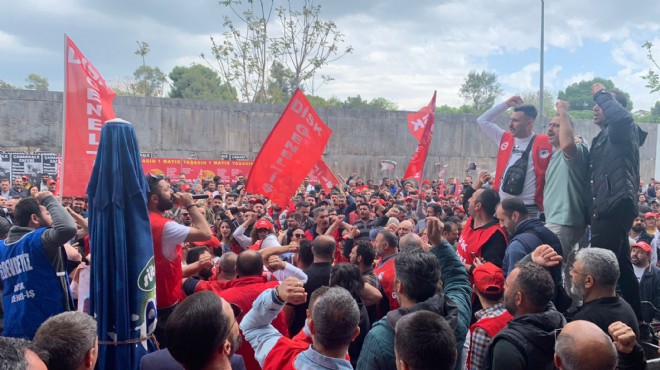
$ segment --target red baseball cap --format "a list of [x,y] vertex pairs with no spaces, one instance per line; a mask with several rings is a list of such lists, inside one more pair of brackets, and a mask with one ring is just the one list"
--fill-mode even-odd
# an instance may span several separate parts
[[648,212],[646,213],[645,213],[644,217],[645,219],[654,218],[654,219],[656,218],[656,214],[652,212]]
[[255,229],[259,230],[260,229],[273,229],[273,224],[268,221],[269,220],[262,219],[260,220],[258,220],[255,225]]
[[30,179],[29,176],[25,175],[21,177],[23,178],[21,179],[28,180]]
[[47,182],[47,186],[48,185],[56,184],[56,181],[52,180],[48,180]]
[[462,211],[460,212],[465,212],[463,207],[461,206],[456,206],[455,205],[454,210]]
[[181,190],[186,191],[190,191],[191,189],[192,188],[188,185],[183,185],[181,188]]
[[639,248],[643,250],[644,252],[648,253],[652,253],[652,247],[647,243],[643,241],[640,241],[633,245],[632,248]]
[[502,269],[491,263],[487,262],[477,267],[473,271],[473,276],[476,289],[482,293],[493,294],[503,293],[504,289],[504,284],[505,278]]

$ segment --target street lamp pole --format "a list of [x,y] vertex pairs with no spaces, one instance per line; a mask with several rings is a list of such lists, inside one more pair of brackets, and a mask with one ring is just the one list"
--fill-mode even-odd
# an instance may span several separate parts
[[541,0],[541,31],[540,54],[540,86],[539,97],[540,101],[539,106],[540,121],[542,129],[545,127],[544,116],[544,0]]

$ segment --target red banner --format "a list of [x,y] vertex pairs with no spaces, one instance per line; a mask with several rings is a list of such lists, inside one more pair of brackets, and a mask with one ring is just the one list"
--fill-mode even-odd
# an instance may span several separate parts
[[142,158],[142,164],[144,173],[150,173],[161,176],[166,176],[172,179],[176,179],[181,171],[181,159],[156,158]]
[[429,104],[426,108],[426,111],[429,112],[422,136],[417,148],[410,161],[403,177],[405,179],[413,178],[417,180],[418,184],[421,184],[424,165],[427,158],[432,139],[435,115],[436,99],[436,92],[435,92]]
[[63,151],[61,185],[62,195],[69,196],[80,196],[85,194],[88,182],[91,174],[99,143],[101,129],[105,121],[115,117],[112,105],[115,94],[113,90],[107,86],[105,81],[96,69],[85,57],[67,35],[66,39],[65,62],[66,67],[65,90],[65,117],[63,139]]
[[241,175],[246,178],[248,174],[249,174],[254,163],[254,161],[240,160],[231,160],[230,164],[231,172],[230,171],[231,177],[231,182],[236,181],[237,175]]
[[328,195],[333,187],[339,184],[339,182],[331,170],[322,158],[320,158],[309,173],[308,175],[310,179],[310,181],[319,183],[326,192]]
[[283,206],[287,204],[305,177],[320,158],[326,146],[332,132],[322,121],[302,92],[298,89],[294,94],[277,123],[267,138],[255,160],[247,180],[246,188],[248,192],[266,195],[276,204]]
[[232,182],[231,173],[231,162],[228,160],[212,160],[212,169],[215,173],[215,174],[221,178],[220,182],[226,184]]

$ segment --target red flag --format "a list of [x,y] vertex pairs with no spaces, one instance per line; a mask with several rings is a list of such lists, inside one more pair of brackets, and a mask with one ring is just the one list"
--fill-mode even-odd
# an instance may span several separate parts
[[417,148],[410,161],[404,175],[404,179],[415,178],[419,184],[421,184],[424,165],[426,160],[432,139],[433,131],[433,125],[435,117],[436,97],[436,91],[434,94],[429,105],[425,107],[427,112],[429,112],[422,136]]
[[322,121],[316,113],[307,99],[301,91],[297,90],[288,104],[279,120],[267,138],[255,160],[247,179],[246,192],[267,195],[276,205],[285,206],[296,191],[303,180],[321,156],[332,132]]
[[80,196],[85,194],[87,186],[92,170],[98,147],[101,130],[104,122],[115,117],[112,105],[115,94],[113,90],[107,86],[105,81],[96,69],[85,57],[67,35],[66,39],[65,62],[66,70],[65,93],[65,117],[63,137],[63,149],[61,187],[63,196]]
[[310,180],[316,180],[325,190],[328,195],[332,189],[336,185],[340,183],[322,158],[320,158],[309,173]]
[[431,115],[429,115],[429,106],[425,106],[415,113],[407,114],[408,126],[411,133],[417,140],[419,142],[421,141],[424,130],[426,126],[429,122],[429,117],[432,116],[431,121],[431,125],[434,119],[435,109],[435,105],[433,111]]

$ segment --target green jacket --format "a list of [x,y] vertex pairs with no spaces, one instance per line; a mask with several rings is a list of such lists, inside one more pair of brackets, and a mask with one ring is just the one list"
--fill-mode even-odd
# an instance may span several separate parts
[[441,314],[455,331],[457,350],[456,370],[460,369],[462,364],[461,355],[466,336],[469,328],[471,313],[471,298],[472,292],[467,273],[463,265],[458,258],[455,249],[446,242],[432,248],[430,252],[438,258],[444,286],[443,294],[439,293],[425,301],[406,309],[402,308],[390,312],[383,318],[375,323],[365,339],[357,365],[358,370],[384,369],[395,370],[396,366],[394,347],[394,329],[397,321],[403,315],[420,310],[427,310]]

